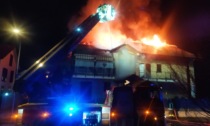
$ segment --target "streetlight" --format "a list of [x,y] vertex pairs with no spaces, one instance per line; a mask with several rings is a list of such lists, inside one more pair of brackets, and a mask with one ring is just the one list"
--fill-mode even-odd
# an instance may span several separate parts
[[[18,42],[19,47],[18,48],[18,55],[17,59],[16,74],[16,79],[19,74],[19,66],[20,60],[21,46],[20,38],[19,38],[22,34],[21,30],[17,28],[13,28],[12,31],[13,34],[15,35]],[[12,115],[14,111],[16,93],[14,92],[13,96],[12,107]]]
[[17,37],[18,45],[19,43],[18,52],[17,65],[16,71],[16,75],[18,75],[19,67],[20,59],[21,47],[21,43],[19,39],[19,37],[21,34],[21,30],[17,28],[13,28],[12,30],[13,34]]

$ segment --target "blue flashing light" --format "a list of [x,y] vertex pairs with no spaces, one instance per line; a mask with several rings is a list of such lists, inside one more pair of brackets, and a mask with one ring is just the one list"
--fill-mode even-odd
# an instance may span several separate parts
[[9,93],[7,92],[3,94],[5,95],[3,96],[9,96]]
[[71,105],[67,105],[64,109],[64,112],[68,114],[69,116],[73,116],[74,114],[75,113],[80,109],[76,106],[78,105],[72,104]]
[[77,32],[81,32],[81,28],[79,27],[77,28],[76,29]]

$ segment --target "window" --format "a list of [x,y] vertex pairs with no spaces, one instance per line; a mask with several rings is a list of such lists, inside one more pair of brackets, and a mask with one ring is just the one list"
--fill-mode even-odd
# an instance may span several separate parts
[[84,67],[80,66],[82,67],[75,67],[75,74],[86,74],[87,73],[87,69],[88,68]]
[[88,67],[87,70],[87,75],[94,75],[94,67]]
[[145,77],[145,64],[141,63],[139,65],[139,73],[140,77]]
[[9,66],[12,66],[13,62],[13,55],[10,55]]
[[5,68],[3,68],[2,75],[2,81],[4,81],[5,83],[7,76],[8,70]]
[[151,65],[150,64],[146,64],[146,71],[150,73],[151,71]]
[[162,64],[157,64],[157,73],[161,73],[162,72],[161,65]]
[[100,67],[96,67],[96,73],[95,74],[99,76],[105,75],[104,74],[104,68]]
[[10,83],[14,82],[13,81],[14,75],[14,71],[11,71],[10,76]]
[[114,68],[106,68],[105,71],[105,75],[109,77],[114,76],[113,69]]
[[146,64],[146,77],[148,77],[148,79],[151,75],[151,64]]

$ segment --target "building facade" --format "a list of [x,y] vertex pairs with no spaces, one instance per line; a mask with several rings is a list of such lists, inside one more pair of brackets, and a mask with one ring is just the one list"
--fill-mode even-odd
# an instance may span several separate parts
[[83,92],[82,89],[87,90],[88,93],[84,95],[89,96],[98,96],[94,99],[104,99],[105,90],[109,89],[112,82],[117,80],[121,80],[132,75],[136,75],[145,80],[149,80],[160,85],[163,89],[164,97],[168,99],[171,99],[175,97],[195,97],[194,68],[193,63],[194,55],[190,53],[177,48],[178,47],[171,46],[154,53],[150,50],[151,51],[140,51],[128,45],[122,45],[114,49],[110,50],[103,50],[97,49],[93,47],[81,45],[73,52],[74,61],[73,64],[74,69],[73,74],[71,81],[72,85],[72,91],[77,92]]
[[[194,71],[193,60],[196,59],[194,55],[188,52],[182,50],[174,46],[170,46],[166,48],[160,49],[154,53],[154,51],[149,47],[150,50],[144,51],[145,49],[140,51],[128,45],[122,45],[112,50],[106,50],[104,54],[109,54],[109,58],[104,55],[102,57],[99,52],[103,50],[96,49],[98,50],[91,54],[83,51],[83,54],[80,54],[80,47],[74,52],[75,60],[75,67],[73,76],[73,80],[77,78],[85,78],[85,80],[94,78],[95,79],[103,80],[104,78],[112,80],[110,81],[120,80],[134,74],[145,80],[149,80],[160,85],[163,89],[164,97],[166,98],[183,97],[195,97],[195,87],[194,78],[195,80]],[[97,70],[101,72],[97,74]],[[83,46],[84,49],[88,47]],[[92,50],[96,50],[93,48],[92,46]],[[100,84],[104,86],[106,85]]]
[[0,83],[0,92],[1,96],[0,101],[1,109],[11,108],[12,104],[10,104],[13,96],[13,86],[15,81],[16,63],[16,55],[14,46],[8,45],[0,45],[0,78],[1,76]]
[[165,99],[171,99],[175,97],[195,97],[194,68],[193,63],[193,59],[196,57],[192,54],[181,50],[174,46],[168,46],[164,48],[159,49],[155,49],[149,46],[142,46],[140,50],[125,44],[111,50],[98,49],[92,46],[88,45],[84,45],[80,44],[74,51],[69,54],[66,60],[59,61],[55,59],[50,62],[43,67],[38,70],[39,72],[34,73],[31,77],[27,79],[25,88],[24,90],[36,97],[48,96],[52,96],[62,94],[74,95],[70,98],[76,97],[77,100],[81,99],[89,102],[93,102],[104,103],[106,95],[106,90],[110,90],[113,83],[120,82],[122,85],[122,80],[132,75],[135,75],[142,79],[151,81],[158,84],[162,87]]
[[112,81],[115,80],[115,74],[114,59],[112,55],[109,51],[97,49],[89,46],[84,46],[80,45],[73,53],[73,58],[72,56],[74,70],[72,75],[71,82],[72,86],[71,90],[72,94],[81,94],[77,96],[81,96],[83,100],[87,99],[91,102],[94,102],[103,103],[106,95],[106,90],[109,90]]

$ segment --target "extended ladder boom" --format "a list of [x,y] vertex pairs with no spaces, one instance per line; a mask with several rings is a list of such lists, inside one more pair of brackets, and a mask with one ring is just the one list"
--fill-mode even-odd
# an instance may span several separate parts
[[95,14],[90,16],[84,21],[75,29],[70,33],[61,41],[57,44],[45,54],[35,63],[30,67],[26,70],[21,73],[18,77],[17,79],[27,79],[32,73],[38,69],[40,64],[44,64],[46,62],[51,58],[59,51],[63,49],[64,47],[68,47],[69,50],[67,51],[71,52],[81,41],[94,26],[99,22],[99,18],[98,13]]
[[[99,6],[96,13],[86,18],[81,24],[68,34],[67,35],[65,38],[58,43],[45,54],[35,63],[27,69],[19,74],[16,78],[16,81],[20,81],[25,80],[31,76],[35,71],[40,68],[40,65],[44,64],[49,60],[56,54],[61,50],[63,50],[65,53],[66,54],[73,51],[79,44],[82,40],[93,27],[99,22],[104,22],[112,20],[114,20],[115,12],[114,8],[110,5],[106,4]],[[14,87],[14,91],[17,88],[18,84],[15,83]]]

